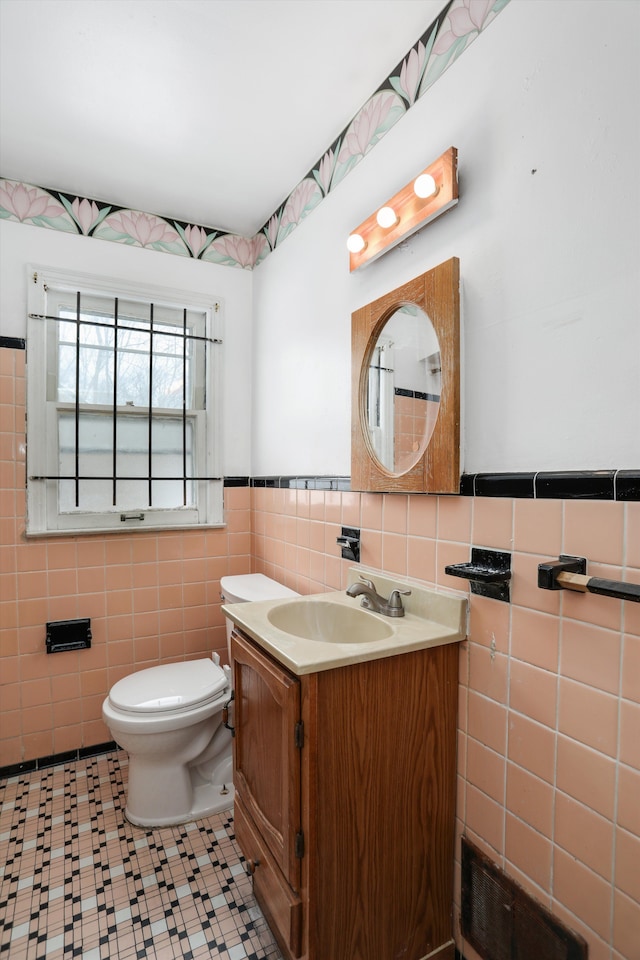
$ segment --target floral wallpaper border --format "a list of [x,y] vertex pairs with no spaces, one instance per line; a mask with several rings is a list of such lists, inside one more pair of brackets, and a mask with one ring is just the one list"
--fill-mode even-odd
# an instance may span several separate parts
[[83,235],[219,264],[252,270],[293,232],[296,228],[355,167],[508,4],[509,0],[450,0],[439,15],[282,204],[255,235],[249,238],[208,227],[164,218],[160,216],[13,180],[0,179],[0,219],[23,222],[64,232]]

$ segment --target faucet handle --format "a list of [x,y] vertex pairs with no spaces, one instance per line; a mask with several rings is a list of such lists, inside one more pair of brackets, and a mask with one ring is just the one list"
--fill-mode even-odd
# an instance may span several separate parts
[[361,581],[372,590],[377,592],[376,589],[374,582],[370,579],[369,579],[362,575],[359,576],[360,581]]
[[411,595],[411,590],[402,591],[398,589],[396,589],[391,592],[388,602],[389,607],[394,608],[402,608],[402,602],[401,597]]

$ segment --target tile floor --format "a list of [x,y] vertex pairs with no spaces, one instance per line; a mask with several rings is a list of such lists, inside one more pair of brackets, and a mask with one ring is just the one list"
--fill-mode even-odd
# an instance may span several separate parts
[[232,817],[226,812],[183,826],[149,830],[133,827],[124,817],[127,756],[118,751],[13,777],[0,782],[0,958],[14,960],[58,960],[77,957],[83,960],[125,960],[141,958],[171,958],[232,960],[282,960],[274,939],[257,905],[234,838]]

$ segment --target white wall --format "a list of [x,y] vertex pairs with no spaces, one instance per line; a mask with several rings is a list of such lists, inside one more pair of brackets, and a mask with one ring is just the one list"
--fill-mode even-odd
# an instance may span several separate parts
[[252,277],[248,272],[122,245],[71,235],[3,220],[0,224],[0,336],[26,337],[27,264],[77,270],[81,272],[205,294],[223,302],[225,371],[224,398],[224,471],[226,475],[249,475],[251,471],[250,428],[251,386],[251,306]]
[[[514,0],[336,190],[254,274],[254,348],[253,467],[255,475],[303,473],[350,474],[350,315],[353,310],[455,254],[461,261],[464,338],[464,469],[469,472],[511,470],[637,468],[640,464],[640,206],[637,164],[640,154],[638,39],[640,32],[640,3],[615,0],[545,2]],[[345,241],[349,232],[451,144],[459,148],[460,202],[457,208],[372,265],[349,276]]]

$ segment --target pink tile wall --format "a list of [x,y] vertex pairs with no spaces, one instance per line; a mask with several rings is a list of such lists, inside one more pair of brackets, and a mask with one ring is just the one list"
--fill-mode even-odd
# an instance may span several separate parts
[[[342,560],[335,541],[343,524],[362,529],[362,564],[459,591],[463,583],[444,574],[445,564],[468,561],[471,544],[513,552],[512,604],[471,596],[470,636],[460,648],[458,835],[464,831],[500,865],[588,942],[591,960],[640,960],[640,658],[640,605],[605,598],[545,592],[537,588],[537,564],[562,552],[588,556],[592,574],[640,582],[640,503],[573,502],[413,496],[238,488],[226,490],[227,528],[208,532],[24,540],[24,353],[1,349],[0,366],[0,766],[104,741],[110,738],[100,719],[100,705],[111,683],[134,668],[225,649],[218,583],[223,574],[262,571],[304,594],[345,588],[349,562]],[[89,651],[48,656],[44,653],[44,622],[75,616],[91,616],[95,644]],[[470,960],[478,955],[457,935],[458,945]],[[458,910],[459,849],[455,896]]]
[[[256,489],[252,493],[254,567],[304,594],[345,588],[349,562],[341,559],[335,540],[342,524],[361,528],[363,564],[460,591],[462,581],[444,575],[445,564],[469,560],[470,545],[513,552],[512,604],[470,595],[470,636],[460,649],[458,837],[464,830],[489,856],[588,942],[590,960],[640,960],[640,605],[601,597],[548,592],[537,589],[537,564],[563,553],[587,556],[592,574],[640,583],[640,503],[577,502],[437,497]],[[457,932],[457,944],[469,960],[478,956]],[[458,848],[455,899],[459,911],[459,852]]]
[[[226,634],[220,606],[220,578],[227,573],[245,573],[251,569],[250,500],[248,488],[225,489],[226,528],[171,533],[25,539],[24,352],[0,348],[0,767],[111,740],[111,736],[101,719],[101,704],[112,683],[133,670],[168,661],[208,656],[215,649],[226,659]],[[93,638],[90,650],[46,655],[45,626],[46,621],[90,616]]]

